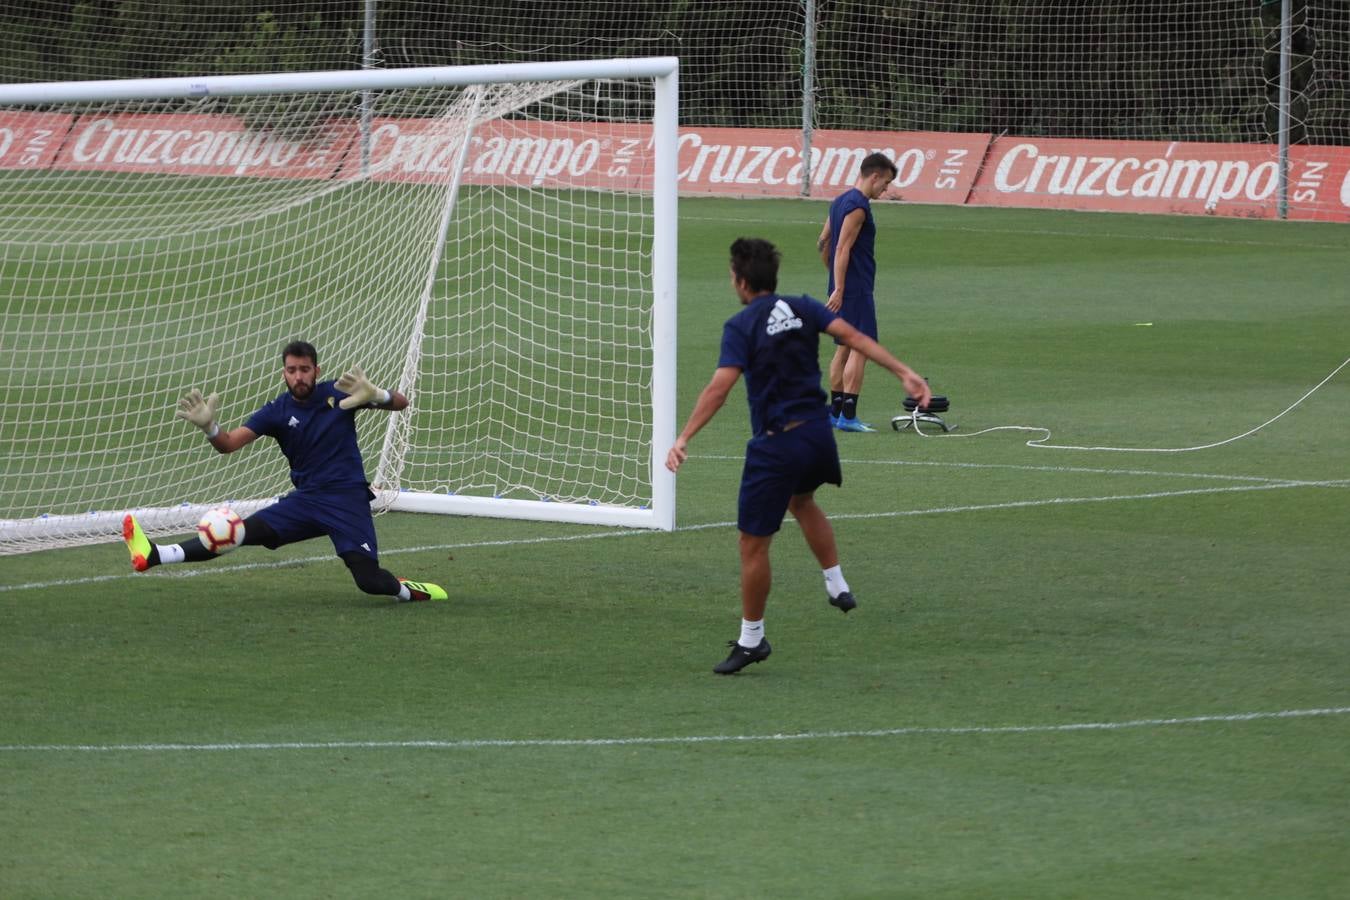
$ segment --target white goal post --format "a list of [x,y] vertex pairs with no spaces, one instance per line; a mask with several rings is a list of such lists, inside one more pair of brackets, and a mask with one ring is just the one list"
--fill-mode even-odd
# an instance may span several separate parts
[[400,414],[360,412],[357,431],[380,509],[674,529],[675,483],[663,462],[675,435],[678,60],[671,57],[255,75],[0,85],[0,469],[0,554],[113,540],[125,512],[136,512],[155,536],[188,532],[204,509],[227,503],[246,515],[289,489],[285,460],[263,445],[220,459],[173,410],[179,396],[192,387],[222,394],[221,426],[232,428],[282,390],[280,348],[295,338],[315,344],[323,380],[359,364],[379,384],[409,393],[413,406]]

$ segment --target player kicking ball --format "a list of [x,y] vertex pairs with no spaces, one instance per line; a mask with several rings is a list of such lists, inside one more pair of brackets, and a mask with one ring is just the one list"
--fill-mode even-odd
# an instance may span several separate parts
[[[335,381],[318,382],[317,350],[305,341],[293,341],[282,350],[283,377],[287,390],[258,410],[240,427],[222,432],[215,419],[221,401],[216,393],[205,397],[195,388],[181,399],[176,415],[202,429],[212,447],[222,454],[233,453],[263,436],[273,437],[290,464],[293,491],[245,519],[243,545],[258,545],[273,549],[326,534],[363,592],[395,597],[400,601],[446,600],[446,591],[434,584],[399,579],[379,566],[369,487],[357,441],[354,412],[364,407],[399,412],[410,404],[402,392],[379,389],[356,367]],[[149,542],[133,515],[124,517],[123,534],[135,571],[144,571],[156,565],[202,561],[217,556],[197,539],[163,546]]]
[[857,606],[840,568],[832,524],[814,500],[814,492],[822,483],[842,484],[842,473],[818,361],[818,339],[822,332],[894,373],[909,394],[926,406],[932,393],[923,379],[878,344],[811,297],[776,294],[780,254],[772,244],[762,239],[740,238],[730,248],[731,286],[745,308],[725,322],[718,365],[666,458],[666,467],[675,473],[687,459],[689,442],[714,416],[744,372],[753,435],[747,446],[738,503],[742,614],[741,632],[728,657],[713,668],[716,674],[732,674],[769,656],[772,650],[764,635],[764,616],[771,580],[769,545],[790,510],[823,571],[829,603],[846,613]]

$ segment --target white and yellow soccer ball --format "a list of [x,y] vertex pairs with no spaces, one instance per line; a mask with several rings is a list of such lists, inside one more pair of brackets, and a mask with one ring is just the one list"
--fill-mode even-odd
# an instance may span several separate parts
[[206,549],[215,554],[221,554],[232,550],[243,542],[245,535],[245,526],[241,517],[228,507],[218,507],[210,510],[204,514],[197,524],[198,537]]

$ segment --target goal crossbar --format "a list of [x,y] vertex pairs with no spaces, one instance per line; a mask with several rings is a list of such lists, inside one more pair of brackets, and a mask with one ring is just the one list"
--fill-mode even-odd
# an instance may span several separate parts
[[678,73],[678,57],[646,57],[642,58],[385,69],[365,69],[247,75],[101,80],[0,85],[0,105],[27,105],[106,101],[239,96],[328,91],[392,90],[416,87],[453,87],[487,83],[552,81],[582,78],[670,78]]

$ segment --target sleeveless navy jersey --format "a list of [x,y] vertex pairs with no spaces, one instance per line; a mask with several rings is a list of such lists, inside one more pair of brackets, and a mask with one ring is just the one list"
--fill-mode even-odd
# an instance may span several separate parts
[[828,418],[826,396],[822,389],[818,353],[818,336],[837,317],[821,303],[807,296],[786,297],[770,293],[756,298],[725,323],[718,367],[739,367],[745,375],[752,430],[755,435],[780,430],[790,422]]
[[874,252],[876,229],[868,197],[855,187],[842,194],[831,203],[829,211],[831,234],[831,263],[829,271],[828,291],[831,295],[835,288],[834,255],[844,218],[858,208],[864,211],[864,222],[851,248],[844,293],[845,298],[862,299],[872,299],[874,291],[876,268]]
[[292,484],[301,491],[366,487],[368,483],[357,441],[354,410],[341,410],[336,403],[348,395],[336,389],[332,380],[316,384],[310,398],[303,402],[298,401],[287,391],[263,406],[244,423],[257,435],[273,437],[290,463]]

